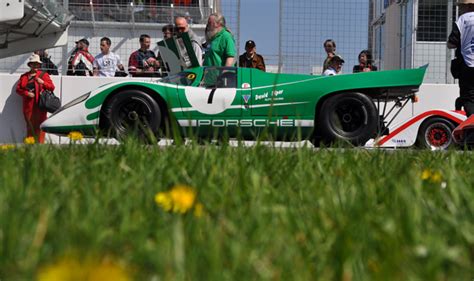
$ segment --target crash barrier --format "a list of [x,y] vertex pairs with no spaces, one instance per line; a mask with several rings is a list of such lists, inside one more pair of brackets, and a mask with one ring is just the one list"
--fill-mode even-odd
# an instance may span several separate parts
[[[16,94],[15,88],[20,75],[10,74],[0,74],[0,86],[2,90],[0,97],[0,143],[21,143],[26,135],[25,123],[22,112],[22,101],[20,96]],[[418,94],[419,102],[410,104],[403,109],[394,120],[392,124],[396,124],[413,116],[432,109],[440,109],[453,110],[455,101],[458,95],[459,89],[457,84],[423,84]],[[77,97],[102,85],[112,82],[131,79],[133,78],[110,78],[88,77],[60,76],[51,76],[56,87],[55,94],[61,98],[62,104],[65,104]],[[68,139],[64,137],[59,137],[48,134],[46,137],[47,141],[54,143],[69,143]],[[144,78],[135,78],[139,80],[144,80]]]

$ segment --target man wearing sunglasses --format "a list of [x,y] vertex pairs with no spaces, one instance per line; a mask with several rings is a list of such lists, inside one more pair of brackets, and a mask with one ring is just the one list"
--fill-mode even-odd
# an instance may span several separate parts
[[201,42],[201,38],[196,35],[189,26],[188,22],[187,22],[186,18],[182,17],[177,17],[175,20],[175,25],[177,33],[179,34],[187,32],[191,40],[193,49],[200,66],[202,66],[203,58],[203,52]]

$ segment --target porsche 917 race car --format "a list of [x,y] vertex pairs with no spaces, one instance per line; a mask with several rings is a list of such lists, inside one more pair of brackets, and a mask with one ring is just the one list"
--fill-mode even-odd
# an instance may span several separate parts
[[254,140],[262,135],[272,140],[295,140],[310,139],[314,144],[329,143],[339,140],[362,146],[370,139],[387,131],[384,126],[387,116],[381,113],[380,105],[392,102],[399,104],[413,99],[421,84],[426,71],[426,66],[416,69],[398,70],[324,76],[267,73],[256,69],[228,67],[202,67],[190,69],[165,78],[152,81],[129,80],[104,85],[66,104],[45,121],[41,126],[45,132],[62,135],[75,131],[80,131],[86,136],[95,136],[99,133],[121,139],[130,135],[152,135],[158,138],[178,134],[183,137],[216,138],[223,136],[248,140]]

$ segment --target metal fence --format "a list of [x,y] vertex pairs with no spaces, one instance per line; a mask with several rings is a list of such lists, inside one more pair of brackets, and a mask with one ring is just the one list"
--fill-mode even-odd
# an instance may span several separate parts
[[[259,51],[259,41],[267,38],[269,33],[274,33],[276,41],[261,53],[264,57],[271,71],[277,71],[279,66],[281,71],[289,73],[304,73],[321,74],[322,65],[326,55],[323,48],[323,42],[330,38],[337,42],[337,52],[345,58],[344,73],[352,72],[352,67],[357,61],[357,56],[360,51],[368,47],[368,26],[369,16],[368,12],[369,0],[334,0],[330,1],[302,0],[255,1],[245,0],[240,1],[234,0],[221,0],[220,9],[226,17],[229,26],[233,32],[241,53],[244,51],[244,42],[249,39],[257,40],[257,51]],[[249,19],[247,15],[252,11],[257,9],[256,20]],[[262,28],[260,26],[270,21],[273,26]],[[268,3],[266,7],[260,3]]]

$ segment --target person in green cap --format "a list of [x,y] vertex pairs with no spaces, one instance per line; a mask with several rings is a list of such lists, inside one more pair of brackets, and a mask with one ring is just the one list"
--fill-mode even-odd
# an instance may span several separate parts
[[234,66],[235,62],[236,53],[235,42],[233,36],[226,27],[225,20],[224,16],[219,13],[214,13],[209,16],[208,21],[206,28],[206,33],[207,49],[204,58],[203,66]]

